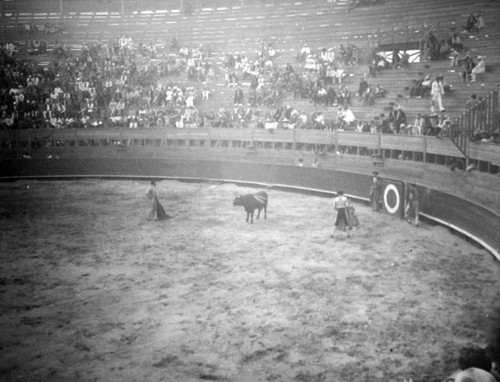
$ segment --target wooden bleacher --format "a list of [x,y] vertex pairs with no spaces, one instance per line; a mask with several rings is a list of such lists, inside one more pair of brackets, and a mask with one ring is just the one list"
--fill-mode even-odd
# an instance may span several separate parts
[[[428,29],[434,26],[437,37],[444,37],[452,22],[461,27],[471,12],[483,11],[486,23],[485,32],[474,38],[466,38],[465,44],[473,54],[484,55],[488,72],[475,83],[463,83],[458,68],[450,68],[448,61],[414,63],[406,70],[385,70],[375,78],[368,78],[369,83],[378,83],[387,90],[387,98],[378,100],[374,106],[361,106],[354,96],[351,108],[358,119],[368,120],[381,113],[400,94],[406,96],[405,90],[420,72],[433,75],[442,74],[448,84],[452,85],[452,91],[444,100],[448,115],[455,117],[461,113],[470,94],[485,95],[497,86],[498,68],[500,61],[500,27],[496,22],[500,16],[500,2],[485,0],[475,2],[473,8],[467,2],[423,0],[416,2],[409,0],[388,0],[382,5],[358,8],[349,12],[348,0],[308,1],[282,1],[269,2],[244,1],[236,6],[199,7],[188,15],[178,9],[127,9],[123,13],[118,10],[72,10],[61,15],[53,9],[44,13],[38,1],[35,10],[4,9],[5,17],[0,20],[1,42],[12,41],[20,45],[37,37],[78,46],[84,41],[109,41],[123,34],[129,35],[136,41],[151,41],[164,48],[173,36],[184,46],[192,47],[202,44],[215,52],[216,60],[221,65],[224,53],[241,53],[253,58],[261,45],[271,43],[278,53],[277,65],[291,63],[297,71],[299,66],[295,59],[299,49],[305,42],[313,49],[351,44],[363,49],[375,41],[383,43],[411,41],[418,41]],[[234,88],[225,88],[221,74],[216,84],[214,97],[199,106],[203,110],[232,107]],[[37,36],[20,33],[20,26],[27,23],[43,22],[50,23],[63,23],[65,28],[62,34]],[[344,82],[355,94],[360,78],[369,71],[365,62],[345,68],[349,74]],[[409,121],[413,121],[416,113],[429,113],[429,99],[407,99],[403,105]],[[308,111],[321,110],[327,118],[335,118],[336,107],[313,106],[308,100],[286,99],[282,102]],[[182,80],[187,85],[201,88],[201,84]],[[72,7],[76,4],[70,1],[68,6]],[[263,108],[262,113],[270,111]]]

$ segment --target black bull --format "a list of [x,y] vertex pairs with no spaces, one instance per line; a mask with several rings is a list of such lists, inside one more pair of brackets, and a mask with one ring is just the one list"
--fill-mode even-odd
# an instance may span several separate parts
[[257,219],[259,219],[260,213],[263,208],[264,210],[264,218],[267,219],[267,211],[268,197],[267,193],[263,191],[259,191],[259,192],[252,194],[239,195],[234,199],[233,204],[235,206],[243,206],[247,213],[246,222],[248,222],[250,217],[250,223],[253,223],[253,219],[254,211],[258,209]]

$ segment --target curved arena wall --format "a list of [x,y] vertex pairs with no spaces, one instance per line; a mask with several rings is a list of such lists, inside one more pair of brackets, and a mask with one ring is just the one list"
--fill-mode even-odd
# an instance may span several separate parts
[[[276,188],[317,193],[325,195],[334,195],[336,191],[342,189],[350,196],[361,201],[367,201],[368,191],[371,181],[371,175],[331,169],[313,168],[287,164],[245,162],[232,159],[229,154],[222,160],[206,158],[202,159],[189,159],[172,156],[161,158],[127,157],[101,157],[37,158],[26,159],[15,158],[3,160],[0,175],[3,180],[9,180],[22,178],[113,177],[165,178],[186,179],[198,181],[213,180],[258,185],[269,188]],[[438,190],[420,185],[422,215],[447,226],[478,242],[500,260],[500,216],[475,203]],[[403,216],[403,212],[406,188],[402,180],[384,177],[384,211],[399,218]]]

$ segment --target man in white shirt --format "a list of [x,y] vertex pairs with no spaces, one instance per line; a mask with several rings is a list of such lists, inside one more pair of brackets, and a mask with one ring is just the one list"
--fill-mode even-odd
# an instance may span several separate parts
[[442,100],[442,96],[444,95],[444,89],[442,83],[442,77],[438,76],[432,84],[431,87],[431,94],[432,98],[431,113],[435,112],[436,105],[438,107],[439,111],[445,111]]
[[306,43],[305,43],[300,52],[300,61],[303,62],[304,62],[307,57],[311,54],[311,50]]
[[350,109],[348,109],[348,106],[344,106],[339,116],[340,122],[340,129],[344,129],[348,127],[352,125],[351,124],[355,122],[356,118]]

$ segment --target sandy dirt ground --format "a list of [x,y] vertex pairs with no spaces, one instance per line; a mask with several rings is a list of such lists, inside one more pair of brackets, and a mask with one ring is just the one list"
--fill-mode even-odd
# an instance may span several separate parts
[[160,201],[174,218],[166,221],[146,221],[149,207],[145,194],[149,184],[145,181],[117,181],[90,179],[74,181],[21,181],[0,184],[0,381],[401,381],[409,377],[416,381],[439,381],[456,368],[457,350],[466,345],[485,345],[485,332],[491,304],[500,297],[500,265],[492,255],[439,226],[424,224],[417,228],[382,213],[374,213],[364,204],[355,204],[362,226],[352,231],[352,238],[330,238],[332,199],[269,190],[268,219],[246,224],[243,208],[231,206],[235,192],[255,192],[232,184],[193,184],[170,181],[159,182]]

